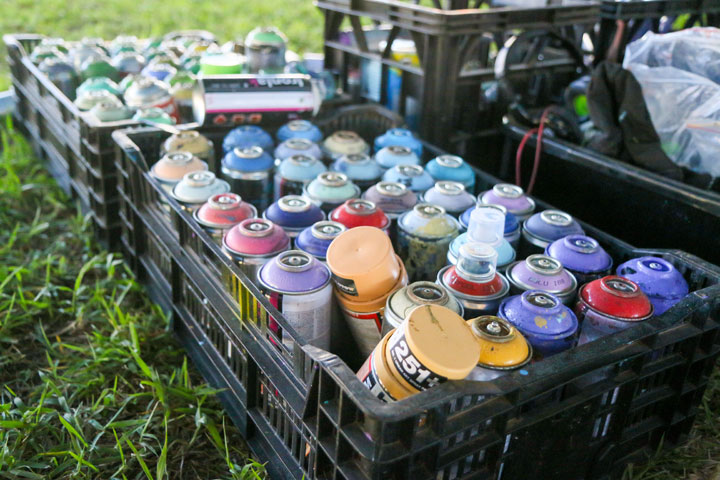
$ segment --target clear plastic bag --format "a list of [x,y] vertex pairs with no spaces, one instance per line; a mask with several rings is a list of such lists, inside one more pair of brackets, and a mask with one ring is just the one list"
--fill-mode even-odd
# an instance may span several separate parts
[[661,140],[663,149],[675,163],[698,173],[705,173],[717,178],[720,174],[720,85],[720,58],[720,30],[713,28],[695,28],[663,35],[648,33],[641,40],[631,43],[627,48],[623,66],[632,72],[642,87],[643,95],[654,126]]

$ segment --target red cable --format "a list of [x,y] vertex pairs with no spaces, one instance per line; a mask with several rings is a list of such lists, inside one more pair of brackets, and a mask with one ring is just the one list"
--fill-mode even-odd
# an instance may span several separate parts
[[536,148],[533,167],[528,187],[526,190],[527,194],[531,194],[536,180],[540,162],[542,147],[542,140],[545,126],[551,107],[547,107],[543,112],[540,121],[539,127],[531,129],[524,135],[518,147],[516,154],[516,176],[515,174],[516,185],[521,186],[521,161],[525,145],[532,135],[537,134]]

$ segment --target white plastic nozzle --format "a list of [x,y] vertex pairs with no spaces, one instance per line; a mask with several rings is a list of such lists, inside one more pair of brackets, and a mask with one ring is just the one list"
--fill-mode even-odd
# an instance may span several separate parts
[[485,244],[476,242],[464,243],[460,248],[456,269],[462,277],[472,281],[486,281],[490,280],[495,276],[498,256],[497,252],[492,246]]
[[505,213],[502,208],[494,205],[478,204],[471,214],[468,229],[468,236],[470,241],[483,243],[495,246],[499,245],[502,241],[504,237]]

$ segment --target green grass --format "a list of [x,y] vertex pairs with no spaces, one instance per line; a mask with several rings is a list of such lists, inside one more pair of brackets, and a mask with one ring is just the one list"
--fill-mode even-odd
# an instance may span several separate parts
[[2,130],[0,170],[0,353],[0,478],[57,479],[263,479],[265,468],[249,459],[241,436],[224,414],[213,394],[217,392],[204,384],[169,331],[167,319],[157,307],[152,305],[118,256],[99,250],[85,220],[36,160],[22,137]]

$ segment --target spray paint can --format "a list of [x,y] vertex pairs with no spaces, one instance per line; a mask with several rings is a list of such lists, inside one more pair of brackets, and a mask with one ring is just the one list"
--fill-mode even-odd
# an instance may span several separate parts
[[383,178],[383,182],[393,182],[402,183],[415,193],[419,195],[432,187],[434,183],[433,178],[419,165],[400,165],[392,168],[384,173]]
[[301,119],[290,121],[279,128],[276,134],[278,142],[283,142],[291,138],[303,138],[309,140],[314,143],[318,143],[322,141],[323,135],[319,128],[309,121]]
[[129,51],[120,52],[113,56],[111,62],[118,72],[118,74],[121,79],[131,74],[140,74],[146,65],[145,57],[135,52]]
[[603,249],[595,239],[582,235],[569,235],[551,243],[545,250],[545,254],[560,261],[566,269],[574,275],[580,285],[611,274],[613,261],[609,254]]
[[301,338],[293,339],[288,335],[283,335],[283,343],[291,348],[295,341],[303,339],[313,346],[329,351],[332,314],[332,287],[330,283],[330,272],[327,266],[315,259],[311,254],[298,250],[290,250],[282,253],[264,264],[260,269],[257,277],[262,290],[270,302],[279,310],[290,325]]
[[286,63],[285,59],[287,39],[284,34],[274,27],[257,27],[247,34],[244,43],[248,69],[251,73],[264,73],[273,74],[282,73]]
[[243,201],[239,195],[232,193],[222,193],[210,197],[207,202],[197,210],[193,214],[195,220],[214,238],[220,242],[230,228],[248,218],[254,218],[258,215],[255,207]]
[[325,219],[325,214],[321,209],[302,196],[294,195],[288,195],[281,198],[269,206],[263,213],[263,218],[267,219],[279,226],[283,228],[291,239],[297,238],[301,231],[317,222]]
[[319,146],[309,140],[300,138],[293,138],[285,141],[276,147],[274,154],[275,158],[279,160],[283,160],[294,155],[303,155],[312,157],[322,161],[323,154]]
[[290,240],[284,230],[265,219],[251,218],[243,221],[229,229],[222,241],[223,249],[233,261],[237,263],[245,275],[253,282],[257,279],[258,271],[263,264],[280,253],[290,248]]
[[168,153],[183,151],[188,152],[211,165],[215,163],[215,152],[213,143],[206,137],[196,131],[184,130],[172,135],[165,140],[161,146],[161,154],[164,155]]
[[273,158],[259,146],[252,147],[238,147],[226,154],[221,163],[222,176],[228,181],[233,191],[241,193],[246,200],[251,203],[259,210],[264,210],[272,201],[272,193],[273,183],[272,174],[274,163]]
[[532,290],[508,298],[500,305],[498,316],[506,320],[516,327],[531,344],[535,355],[535,359],[539,360],[572,348],[576,343],[578,328],[578,321],[572,310],[561,302],[559,298],[549,293],[537,290]]
[[253,125],[244,125],[232,129],[225,137],[223,141],[223,151],[227,153],[237,148],[244,148],[256,146],[261,148],[265,151],[271,152],[274,148],[274,142],[271,135],[261,128]]
[[305,187],[320,174],[326,171],[326,167],[321,161],[314,157],[300,154],[296,154],[286,158],[281,161],[274,176],[274,197],[276,200],[287,195],[302,195]]
[[345,225],[348,229],[362,226],[368,226],[377,228],[389,234],[390,220],[385,213],[372,202],[362,199],[351,199],[346,202],[332,211],[328,219]]
[[482,381],[491,381],[512,371],[520,369],[531,361],[533,354],[532,347],[518,330],[505,320],[495,316],[481,316],[467,322],[480,348],[480,353],[477,364],[466,378],[467,380]]
[[652,304],[637,284],[625,278],[617,276],[608,276],[583,285],[580,290],[575,308],[575,313],[582,326],[579,342],[580,345],[591,342],[599,338],[628,328],[652,317],[654,312]]
[[458,235],[459,226],[456,220],[445,212],[444,208],[428,204],[417,204],[414,208],[401,216],[398,221],[398,253],[404,262],[411,282],[436,278],[438,272],[444,267],[450,244]]
[[76,99],[76,89],[78,88],[79,80],[78,76],[72,64],[63,58],[51,57],[42,61],[39,66],[39,70],[47,75],[48,79],[56,86],[71,100]]
[[422,305],[411,311],[406,320],[394,332],[388,341],[386,352],[387,361],[391,371],[407,388],[422,391],[449,380],[464,379],[476,366],[481,353],[481,349],[470,328],[458,314],[444,307],[436,305]]
[[90,113],[96,117],[101,122],[112,122],[126,120],[133,116],[133,112],[125,106],[119,106],[111,102],[101,102],[90,108]]
[[82,111],[90,111],[96,104],[103,103],[111,104],[117,107],[122,107],[123,105],[121,101],[113,94],[106,90],[97,90],[95,91],[89,91],[77,97],[74,102],[75,106]]
[[521,249],[527,254],[543,252],[550,243],[569,235],[584,235],[583,229],[572,216],[564,212],[557,210],[546,210],[532,216],[524,222],[522,230],[522,238]]
[[330,166],[330,170],[344,174],[363,191],[371,187],[381,179],[384,171],[369,155],[363,154],[349,154],[341,157],[334,161]]
[[508,212],[512,213],[520,222],[524,221],[530,217],[535,209],[535,202],[529,197],[525,195],[521,187],[511,184],[497,184],[492,189],[480,194],[478,198],[479,202],[485,204],[492,204],[504,206]]
[[224,75],[241,74],[243,70],[245,59],[243,55],[232,52],[225,52],[215,51],[211,52],[205,51],[200,57],[200,71],[204,76],[209,75]]
[[[521,231],[520,224],[517,219],[512,213],[508,212],[506,208],[500,205],[493,205],[505,214],[505,220],[503,236],[510,244],[514,248],[518,247]],[[465,211],[459,218],[459,222],[461,226],[461,230],[467,230],[469,225],[472,213],[476,206],[472,206]]]
[[106,77],[93,77],[82,82],[76,91],[76,95],[80,96],[86,92],[97,90],[106,90],[116,96],[121,97],[122,92],[117,83]]
[[335,172],[323,172],[308,184],[304,188],[303,195],[319,206],[324,212],[328,213],[341,204],[350,199],[359,197],[360,193],[360,189],[343,174]]
[[425,165],[425,169],[436,181],[450,181],[462,183],[465,187],[466,191],[472,194],[475,188],[475,174],[471,166],[464,161],[461,157],[453,155],[441,155],[433,159]]
[[328,157],[333,160],[345,155],[356,154],[369,154],[369,146],[357,133],[350,131],[336,131],[325,139],[322,145],[323,150]]
[[304,229],[295,240],[295,245],[297,249],[304,251],[314,256],[321,261],[326,262],[327,250],[334,239],[348,229],[345,226],[337,222],[329,221],[320,221]]
[[564,268],[558,260],[544,255],[531,255],[526,260],[513,263],[507,270],[507,277],[511,285],[511,291],[515,294],[520,294],[527,290],[539,290],[556,295],[564,304],[568,305],[572,303],[575,297],[577,286],[577,281],[573,275]]
[[400,165],[420,165],[421,161],[414,151],[409,148],[404,146],[390,145],[379,150],[375,155],[375,160],[383,169],[387,170]]
[[434,304],[445,307],[453,311],[462,317],[464,313],[462,304],[443,286],[431,282],[423,281],[419,282],[415,282],[392,293],[388,298],[385,308],[384,320],[382,324],[382,335],[386,335],[392,330],[398,328],[412,310],[417,306]]
[[344,231],[331,243],[327,251],[327,262],[332,272],[337,299],[350,330],[361,351],[368,356],[380,339],[380,334],[387,297],[394,291],[407,285],[407,273],[402,262],[397,256],[387,235],[377,228],[362,226]]
[[105,55],[100,56],[93,56],[86,59],[82,64],[79,70],[79,73],[82,80],[98,76],[108,77],[115,81],[119,81],[119,73],[111,63],[111,60]]
[[689,292],[689,287],[682,275],[670,262],[658,257],[646,256],[627,261],[617,267],[617,275],[631,280],[638,285],[644,294],[648,297],[654,308],[655,315],[661,315],[686,296]]
[[44,61],[51,58],[61,58],[62,54],[55,46],[49,45],[39,45],[34,48],[29,57],[32,62],[36,65],[38,65]]
[[435,185],[424,193],[422,200],[423,202],[443,207],[447,213],[456,217],[469,208],[475,205],[476,201],[475,197],[466,191],[465,187],[462,183],[453,181],[437,181]]
[[155,79],[144,77],[139,77],[128,87],[124,94],[125,103],[129,106],[137,110],[152,108],[159,108],[178,121],[180,121],[179,112],[173,98],[165,84]]
[[177,72],[177,69],[169,63],[160,63],[155,60],[144,67],[141,73],[143,76],[155,79],[163,82],[170,83],[166,80]]
[[132,118],[133,121],[140,123],[155,123],[159,124],[172,125],[176,124],[176,120],[163,110],[158,108],[148,108],[146,109],[140,109],[135,112]]
[[400,400],[418,392],[416,391],[408,390],[401,382],[394,377],[387,362],[386,355],[386,350],[388,341],[394,330],[384,336],[381,342],[377,345],[361,368],[357,372],[356,376],[371,392],[375,396],[379,399],[387,403]]
[[188,123],[193,121],[193,95],[196,78],[190,71],[180,70],[166,79],[170,86],[170,92],[177,106],[183,123]]
[[[492,245],[498,254],[497,267],[498,272],[505,272],[508,266],[512,264],[516,258],[516,254],[514,250],[507,241],[503,241],[499,245]],[[448,250],[447,259],[447,264],[451,266],[456,265],[460,250],[464,244],[476,242],[478,241],[472,239],[467,232],[460,235],[452,241]]]
[[437,283],[448,289],[454,297],[461,302],[467,319],[481,315],[496,314],[502,300],[507,297],[510,289],[508,281],[496,269],[497,253],[491,246],[479,243],[467,243],[461,247],[457,265],[445,267],[438,273]]
[[228,183],[220,179],[216,178],[215,174],[209,171],[202,170],[188,173],[183,176],[182,180],[175,185],[169,194],[186,210],[192,212],[202,206],[208,199],[214,195],[222,193],[226,193],[230,191],[230,187]]
[[208,169],[207,163],[201,160],[189,152],[180,151],[167,153],[157,162],[150,168],[150,176],[154,178],[169,194],[174,187],[186,174],[197,171]]
[[290,120],[307,117],[318,112],[323,98],[310,76],[294,74],[270,75],[243,75],[202,75],[198,78],[193,95],[193,114],[196,122],[204,126],[226,126],[250,124],[280,125]]
[[391,128],[382,135],[375,138],[374,145],[374,151],[378,152],[386,147],[393,146],[399,146],[406,147],[413,151],[418,158],[422,158],[423,150],[423,145],[421,141],[415,137],[410,130],[402,128]]

